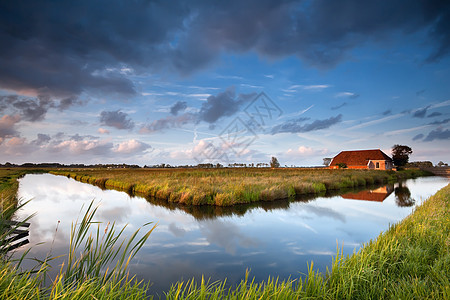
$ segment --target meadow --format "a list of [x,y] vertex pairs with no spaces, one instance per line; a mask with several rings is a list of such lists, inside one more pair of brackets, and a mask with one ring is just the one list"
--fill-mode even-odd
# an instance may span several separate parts
[[[248,273],[238,286],[226,288],[226,281],[211,282],[207,280],[180,282],[176,282],[163,296],[168,299],[366,299],[450,299],[450,254],[449,250],[450,236],[450,184],[416,208],[411,215],[364,245],[357,253],[344,257],[338,246],[331,268],[324,273],[315,272],[313,261],[309,266],[309,272],[303,276],[281,281],[276,278],[269,278],[262,282],[255,282]],[[9,256],[4,254],[0,255],[0,299],[137,299],[154,298],[148,292],[149,283],[137,281],[127,273],[127,267],[134,255],[142,246],[155,228],[152,225],[141,234],[136,233],[123,243],[118,243],[122,230],[106,226],[105,230],[99,227],[93,234],[89,234],[91,227],[100,225],[92,221],[95,214],[95,207],[89,206],[83,218],[75,222],[72,229],[66,263],[55,278],[48,278],[48,273],[52,260],[52,256],[36,262],[36,268],[32,270],[21,270],[19,261],[13,262]],[[13,193],[14,185],[10,184],[21,174],[14,171],[4,171],[1,178],[0,193],[5,193],[5,189],[10,189],[9,193]],[[4,219],[6,210],[3,205],[0,218]],[[111,268],[105,268],[112,264]]]
[[223,168],[221,169],[90,169],[59,170],[49,172],[53,174],[66,176],[82,182],[93,184],[103,188],[120,190],[135,195],[189,205],[205,205],[226,206],[263,201],[271,201],[283,199],[291,199],[303,195],[322,195],[328,191],[359,187],[369,187],[374,185],[427,175],[427,173],[418,169],[403,170],[398,172],[374,170],[333,170],[327,169],[287,168],[272,169],[266,168]]

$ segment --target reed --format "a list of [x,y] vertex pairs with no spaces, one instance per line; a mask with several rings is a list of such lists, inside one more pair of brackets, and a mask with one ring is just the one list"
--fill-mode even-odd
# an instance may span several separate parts
[[77,180],[116,190],[124,191],[130,194],[137,194],[147,197],[152,197],[174,203],[180,203],[188,205],[207,205],[226,206],[263,201],[273,201],[283,199],[291,199],[303,195],[311,194],[320,195],[325,192],[356,187],[361,187],[425,175],[421,170],[408,170],[397,172],[373,170],[341,170],[319,169],[281,169],[240,168],[226,169],[116,169],[112,170],[98,169],[62,171],[51,171],[52,174],[68,176]]
[[[156,226],[149,223],[143,225],[143,227],[152,227],[142,235],[139,229],[127,239],[122,238],[125,227],[118,230],[112,224],[101,230],[99,224],[93,220],[95,214],[97,210],[91,202],[84,214],[83,218],[72,224],[69,248],[67,258],[61,266],[57,275],[51,279],[51,284],[47,285],[46,280],[49,276],[48,271],[54,257],[47,257],[31,270],[20,270],[20,262],[24,259],[24,255],[16,264],[8,259],[0,259],[0,299],[137,299],[152,298],[146,294],[150,284],[135,280],[135,276],[129,276],[127,269],[130,262],[147,240]],[[92,225],[97,225],[97,229],[93,230]]]

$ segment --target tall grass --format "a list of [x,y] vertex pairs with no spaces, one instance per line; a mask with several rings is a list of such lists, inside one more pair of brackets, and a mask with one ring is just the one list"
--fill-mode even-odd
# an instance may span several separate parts
[[320,195],[328,191],[359,187],[363,187],[425,175],[421,170],[407,170],[399,172],[374,170],[341,170],[319,169],[273,169],[243,168],[227,169],[116,169],[112,170],[98,169],[79,169],[68,171],[52,171],[53,174],[67,176],[80,181],[97,185],[103,188],[115,189],[138,195],[160,199],[170,202],[191,205],[204,205],[227,206],[264,201],[271,201],[283,199],[291,199],[303,195],[311,194]]
[[[70,244],[66,260],[60,267],[56,276],[47,284],[50,266],[54,258],[47,257],[31,270],[20,270],[20,263],[24,258],[23,256],[16,264],[8,259],[0,259],[0,299],[140,299],[147,298],[148,283],[136,280],[134,276],[128,276],[128,266],[131,260],[143,246],[156,226],[155,224],[143,234],[139,233],[141,229],[136,230],[127,240],[122,237],[125,227],[117,230],[114,223],[101,230],[98,222],[92,221],[97,210],[92,201],[86,210],[82,219],[71,225]],[[92,230],[92,225],[97,225],[97,230]],[[152,224],[149,223],[142,226],[146,227]]]

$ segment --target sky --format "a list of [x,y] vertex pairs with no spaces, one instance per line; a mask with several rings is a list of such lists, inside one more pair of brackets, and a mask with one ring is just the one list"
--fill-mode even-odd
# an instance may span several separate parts
[[25,1],[0,1],[0,152],[0,163],[50,162],[95,164],[106,163],[193,165],[200,163],[268,163],[274,155],[282,166],[321,166],[324,157],[333,157],[343,150],[380,149],[389,155],[394,144],[409,145],[413,151],[409,161],[450,162],[450,1],[362,1],[354,0],[332,1],[275,1],[261,0],[239,1],[112,1],[108,0],[52,1]]

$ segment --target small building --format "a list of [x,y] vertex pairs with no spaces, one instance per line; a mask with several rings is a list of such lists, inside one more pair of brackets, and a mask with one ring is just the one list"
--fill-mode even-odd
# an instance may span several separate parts
[[389,156],[379,149],[373,150],[363,150],[347,151],[343,151],[334,157],[329,166],[329,168],[335,169],[339,168],[345,164],[346,167],[350,169],[370,169],[387,170],[391,170],[394,168],[393,161]]

